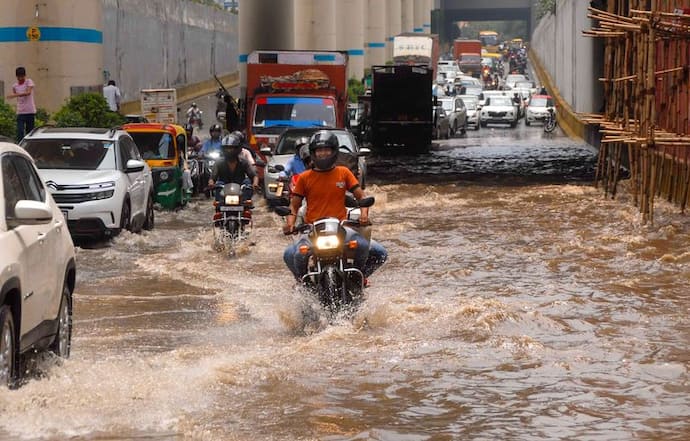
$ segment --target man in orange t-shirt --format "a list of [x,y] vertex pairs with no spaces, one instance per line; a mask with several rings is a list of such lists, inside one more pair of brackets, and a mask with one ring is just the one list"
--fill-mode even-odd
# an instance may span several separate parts
[[[333,217],[343,221],[346,217],[345,196],[349,190],[358,201],[366,196],[349,168],[335,165],[339,149],[339,144],[336,134],[327,130],[322,130],[315,133],[310,140],[309,149],[314,168],[301,173],[294,189],[290,204],[291,213],[287,215],[284,233],[289,234],[293,232],[296,216],[304,198],[307,202],[305,223],[312,223],[322,218]],[[367,242],[365,238],[357,236],[359,244],[354,264],[363,271],[365,279],[387,260],[387,252],[381,245],[372,240]],[[285,250],[284,261],[299,281],[306,274],[309,256],[296,252],[302,244],[311,245],[308,238],[304,236]],[[362,207],[359,219],[360,224],[368,225],[368,208]]]

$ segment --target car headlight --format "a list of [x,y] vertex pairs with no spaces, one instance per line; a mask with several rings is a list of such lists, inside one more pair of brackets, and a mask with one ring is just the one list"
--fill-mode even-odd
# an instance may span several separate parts
[[340,245],[340,240],[338,236],[332,235],[325,236],[321,236],[317,237],[316,242],[316,248],[322,250],[330,250],[338,248]]
[[90,195],[90,199],[93,200],[99,200],[111,198],[114,194],[114,190],[106,190],[108,191],[103,191],[92,193]]
[[225,198],[225,204],[228,205],[239,205],[240,199],[238,195],[226,195]]

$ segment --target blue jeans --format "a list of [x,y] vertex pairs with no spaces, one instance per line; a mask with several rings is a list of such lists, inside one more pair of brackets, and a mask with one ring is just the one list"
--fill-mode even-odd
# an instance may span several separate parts
[[24,138],[24,136],[33,130],[35,125],[35,114],[18,114],[17,116],[16,137],[18,143]]
[[[354,260],[354,266],[362,271],[365,278],[369,277],[377,269],[385,263],[388,257],[386,249],[376,241],[372,240],[368,243],[365,238],[360,235],[355,235],[358,245]],[[283,258],[286,265],[290,270],[298,281],[301,281],[303,276],[307,273],[308,267],[308,263],[311,253],[305,254],[298,253],[299,247],[306,244],[311,250],[311,243],[307,236],[303,235],[300,239],[287,247],[284,252]]]

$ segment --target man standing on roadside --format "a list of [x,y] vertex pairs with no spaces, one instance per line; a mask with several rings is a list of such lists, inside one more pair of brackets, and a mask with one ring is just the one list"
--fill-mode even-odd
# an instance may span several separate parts
[[17,142],[21,141],[25,135],[34,129],[36,109],[35,105],[33,92],[34,88],[34,83],[30,78],[26,78],[26,71],[24,67],[17,67],[15,71],[16,75],[17,81],[12,87],[13,93],[7,96],[7,98],[17,98],[17,131],[16,136]]
[[120,107],[121,93],[114,80],[109,80],[107,84],[103,89],[103,94],[108,104],[110,110],[114,112],[118,112]]

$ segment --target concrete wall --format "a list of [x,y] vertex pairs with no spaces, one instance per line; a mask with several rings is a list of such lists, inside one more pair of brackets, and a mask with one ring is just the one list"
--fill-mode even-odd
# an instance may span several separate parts
[[590,3],[579,0],[558,0],[556,14],[548,14],[538,23],[530,40],[531,55],[535,65],[540,73],[540,81],[546,85],[550,92],[563,102],[558,115],[566,124],[570,121],[573,125],[571,134],[587,139],[589,137],[583,125],[578,122],[577,113],[587,113],[596,112],[601,108],[603,88],[598,80],[603,69],[603,58],[601,58],[601,42],[589,37],[584,37],[581,31],[593,28],[591,21],[587,16],[587,8]]
[[182,0],[103,0],[104,80],[111,79],[115,80],[123,93],[125,101],[138,101],[141,88],[177,87],[208,81],[214,75],[225,76],[238,70],[238,40],[239,25],[238,16],[231,13]]

